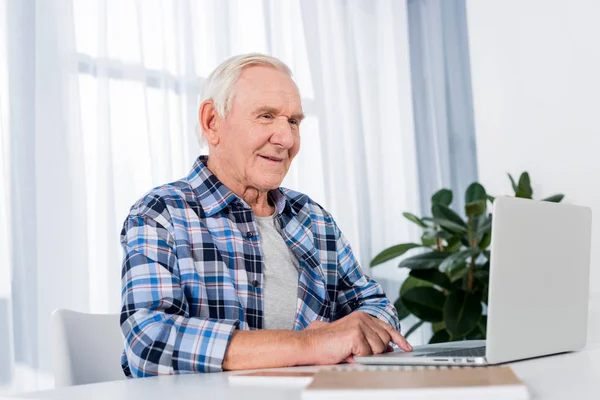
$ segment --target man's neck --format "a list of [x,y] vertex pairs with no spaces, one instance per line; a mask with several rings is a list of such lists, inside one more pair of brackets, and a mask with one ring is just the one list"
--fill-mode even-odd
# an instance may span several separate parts
[[231,178],[226,174],[223,171],[218,162],[214,162],[214,158],[209,157],[207,163],[207,167],[213,175],[235,194],[246,202],[252,209],[256,216],[272,216],[276,209],[269,203],[268,191],[260,191],[256,188],[244,185]]
[[241,195],[237,194],[240,197],[251,207],[256,216],[270,216],[274,214],[275,208],[269,203],[268,196],[268,192],[261,192],[254,188],[248,187]]

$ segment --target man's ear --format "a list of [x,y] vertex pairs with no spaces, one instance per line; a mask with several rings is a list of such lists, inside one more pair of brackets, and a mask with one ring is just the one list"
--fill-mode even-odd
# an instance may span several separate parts
[[219,127],[221,122],[221,118],[220,118],[212,100],[206,100],[200,105],[199,112],[199,121],[202,128],[203,133],[208,143],[212,145],[217,145],[219,142]]

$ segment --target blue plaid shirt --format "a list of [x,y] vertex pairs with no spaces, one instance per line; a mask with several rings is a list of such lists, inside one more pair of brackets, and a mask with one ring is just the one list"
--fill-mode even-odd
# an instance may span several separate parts
[[[123,247],[121,328],[125,339],[122,367],[127,376],[141,377],[162,374],[221,371],[225,353],[234,329],[254,330],[263,328],[263,263],[259,236],[252,209],[217,179],[206,166],[207,156],[200,156],[189,175],[181,180],[153,189],[132,207],[121,232],[121,243]],[[294,330],[302,330],[315,320],[334,321],[356,310],[364,311],[399,329],[398,315],[379,285],[364,274],[356,260],[349,245],[330,214],[305,195],[282,188],[269,192],[282,227],[282,237],[299,260],[297,305]]]

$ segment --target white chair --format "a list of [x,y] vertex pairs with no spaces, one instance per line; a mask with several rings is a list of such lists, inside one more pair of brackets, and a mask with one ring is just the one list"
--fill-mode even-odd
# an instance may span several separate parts
[[90,314],[58,309],[52,313],[53,337],[53,349],[55,386],[60,387],[126,379],[120,364],[120,359],[124,343],[119,322],[119,314]]

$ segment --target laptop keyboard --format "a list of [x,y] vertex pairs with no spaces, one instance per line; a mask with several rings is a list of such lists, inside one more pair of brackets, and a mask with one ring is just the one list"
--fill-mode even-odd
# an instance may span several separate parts
[[417,357],[478,357],[485,357],[485,352],[486,346],[482,346],[478,347],[464,349],[450,350],[442,351],[438,352],[421,354],[419,355],[414,355]]

